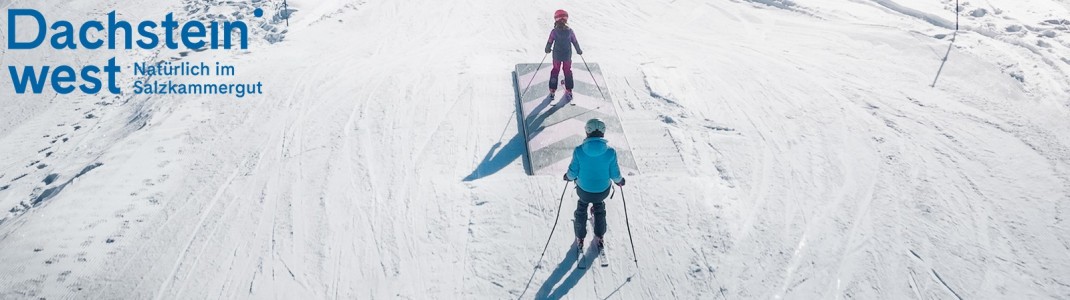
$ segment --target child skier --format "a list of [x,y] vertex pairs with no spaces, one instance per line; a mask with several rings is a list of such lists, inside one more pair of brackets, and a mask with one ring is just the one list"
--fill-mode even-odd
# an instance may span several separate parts
[[610,195],[611,181],[619,186],[625,186],[625,179],[621,176],[615,149],[608,147],[607,142],[604,138],[605,123],[598,119],[590,119],[585,126],[587,137],[580,146],[575,148],[572,159],[567,172],[564,176],[565,181],[576,181],[577,191],[579,198],[577,207],[574,213],[575,218],[574,225],[578,247],[582,249],[583,241],[586,236],[587,209],[589,204],[594,206],[590,210],[594,216],[594,224],[595,244],[601,249],[604,245],[602,239],[606,229],[606,213],[604,200]]
[[575,46],[577,54],[582,55],[583,53],[579,45],[574,33],[567,24],[568,20],[568,13],[564,10],[557,10],[554,15],[555,23],[554,28],[551,32],[545,48],[547,54],[553,52],[553,66],[549,83],[550,94],[550,98],[553,99],[558,86],[558,76],[563,66],[564,76],[564,82],[566,90],[565,97],[566,101],[572,99],[572,91],[574,84],[571,67],[572,63],[572,46]]

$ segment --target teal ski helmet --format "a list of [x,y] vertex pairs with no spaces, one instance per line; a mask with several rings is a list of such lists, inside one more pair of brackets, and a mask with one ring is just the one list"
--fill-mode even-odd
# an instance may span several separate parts
[[588,136],[592,135],[592,133],[597,132],[603,134],[605,133],[606,127],[605,123],[601,120],[597,118],[592,119],[588,120],[585,126],[585,131]]

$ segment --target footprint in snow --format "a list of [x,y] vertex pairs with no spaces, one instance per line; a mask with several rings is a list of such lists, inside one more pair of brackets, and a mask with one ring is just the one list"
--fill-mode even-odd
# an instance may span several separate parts
[[71,275],[72,271],[68,270],[58,274],[57,278],[57,282],[62,282],[66,281],[67,277]]
[[52,184],[59,176],[59,174],[53,173],[48,175],[47,175],[45,179],[44,179],[41,181],[47,185]]

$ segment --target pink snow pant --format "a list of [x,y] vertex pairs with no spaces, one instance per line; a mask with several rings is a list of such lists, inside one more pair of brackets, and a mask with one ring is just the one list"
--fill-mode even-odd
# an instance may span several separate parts
[[570,91],[574,88],[573,74],[571,68],[572,64],[571,60],[560,61],[558,60],[554,60],[549,85],[550,90],[556,90],[558,86],[558,76],[561,71],[563,66],[564,76],[564,80],[565,88]]

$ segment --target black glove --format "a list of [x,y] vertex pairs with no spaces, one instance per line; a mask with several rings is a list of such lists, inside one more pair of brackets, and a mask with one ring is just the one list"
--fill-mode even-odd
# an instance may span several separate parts
[[625,178],[622,177],[619,183],[616,183],[618,186],[623,187],[625,184],[626,183]]
[[583,55],[583,51],[581,50],[577,50],[577,54],[582,56]]
[[552,48],[546,48],[545,50],[545,54],[546,53],[548,54],[552,52],[551,49]]
[[567,175],[568,174],[564,174],[563,176],[563,180],[566,181],[573,181],[569,179]]

